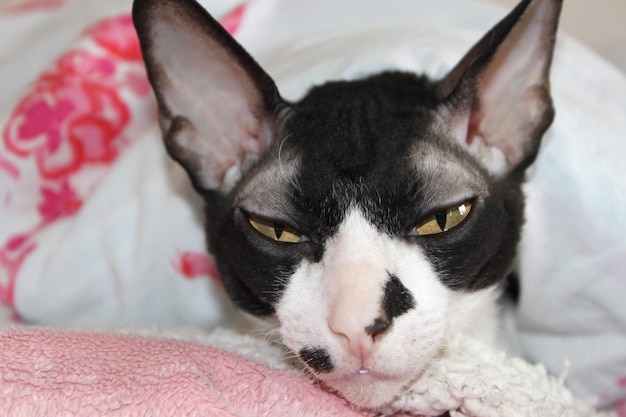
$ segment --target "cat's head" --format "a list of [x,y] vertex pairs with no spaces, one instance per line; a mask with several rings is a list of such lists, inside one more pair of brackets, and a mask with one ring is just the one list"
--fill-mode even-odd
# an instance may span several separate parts
[[191,0],[135,0],[134,16],[150,78],[158,98],[160,121],[168,153],[186,169],[196,190],[204,197],[207,207],[206,235],[230,296],[239,307],[257,316],[276,316],[282,340],[317,376],[359,405],[375,406],[384,402],[440,352],[450,332],[480,333],[487,326],[498,285],[510,270],[523,219],[522,181],[539,148],[541,137],[553,119],[548,77],[560,5],[558,0],[524,1],[485,35],[441,81],[401,72],[382,73],[361,80],[332,82],[314,88],[298,102],[283,101],[272,79],[201,6]]

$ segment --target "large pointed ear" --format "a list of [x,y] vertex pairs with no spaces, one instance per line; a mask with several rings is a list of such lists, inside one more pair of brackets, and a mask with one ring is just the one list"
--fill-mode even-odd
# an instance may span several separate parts
[[274,82],[242,47],[195,0],[135,0],[133,7],[133,19],[139,38],[150,81],[155,91],[159,109],[159,119],[168,153],[185,168],[196,188],[202,190],[228,189],[237,178],[245,165],[260,154],[270,144],[278,125],[278,113],[285,108]]
[[523,169],[532,163],[538,151],[542,135],[550,125],[554,116],[550,91],[549,74],[562,0],[524,0],[508,15],[484,36],[438,84],[438,92],[442,100],[439,110],[450,126],[455,139],[470,151],[493,173],[500,175],[516,169]]

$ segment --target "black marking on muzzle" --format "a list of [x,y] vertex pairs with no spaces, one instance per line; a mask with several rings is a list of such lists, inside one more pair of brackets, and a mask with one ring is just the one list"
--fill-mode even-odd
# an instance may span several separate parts
[[412,294],[402,283],[398,277],[392,274],[389,274],[389,279],[385,286],[383,300],[383,307],[387,320],[390,321],[399,316],[405,313],[416,306],[415,300]]
[[319,347],[306,347],[300,350],[299,355],[302,361],[306,363],[311,369],[318,373],[326,373],[331,372],[334,368],[331,358],[326,349]]
[[365,328],[365,332],[370,336],[375,337],[387,331],[391,324],[390,320],[383,318],[376,318],[373,324]]

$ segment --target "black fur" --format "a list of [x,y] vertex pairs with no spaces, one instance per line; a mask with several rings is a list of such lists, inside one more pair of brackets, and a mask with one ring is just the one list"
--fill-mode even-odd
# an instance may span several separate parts
[[405,313],[415,307],[415,299],[409,290],[405,287],[397,276],[390,274],[390,278],[385,285],[383,303],[383,307],[387,320],[391,320]]
[[318,373],[326,373],[331,372],[334,368],[331,357],[325,349],[321,348],[312,348],[308,347],[302,349],[299,353],[301,360]]

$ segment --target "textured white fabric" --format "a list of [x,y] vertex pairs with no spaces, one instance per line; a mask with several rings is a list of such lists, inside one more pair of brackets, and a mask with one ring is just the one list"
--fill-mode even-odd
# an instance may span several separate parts
[[458,337],[450,342],[444,355],[433,362],[385,411],[390,413],[394,411],[408,411],[420,415],[439,415],[449,410],[452,417],[548,416],[577,417],[609,416],[609,413],[597,413],[594,408],[594,401],[577,399],[570,391],[563,386],[563,379],[548,375],[543,365],[533,365],[519,358],[507,358],[504,353],[471,339]]

